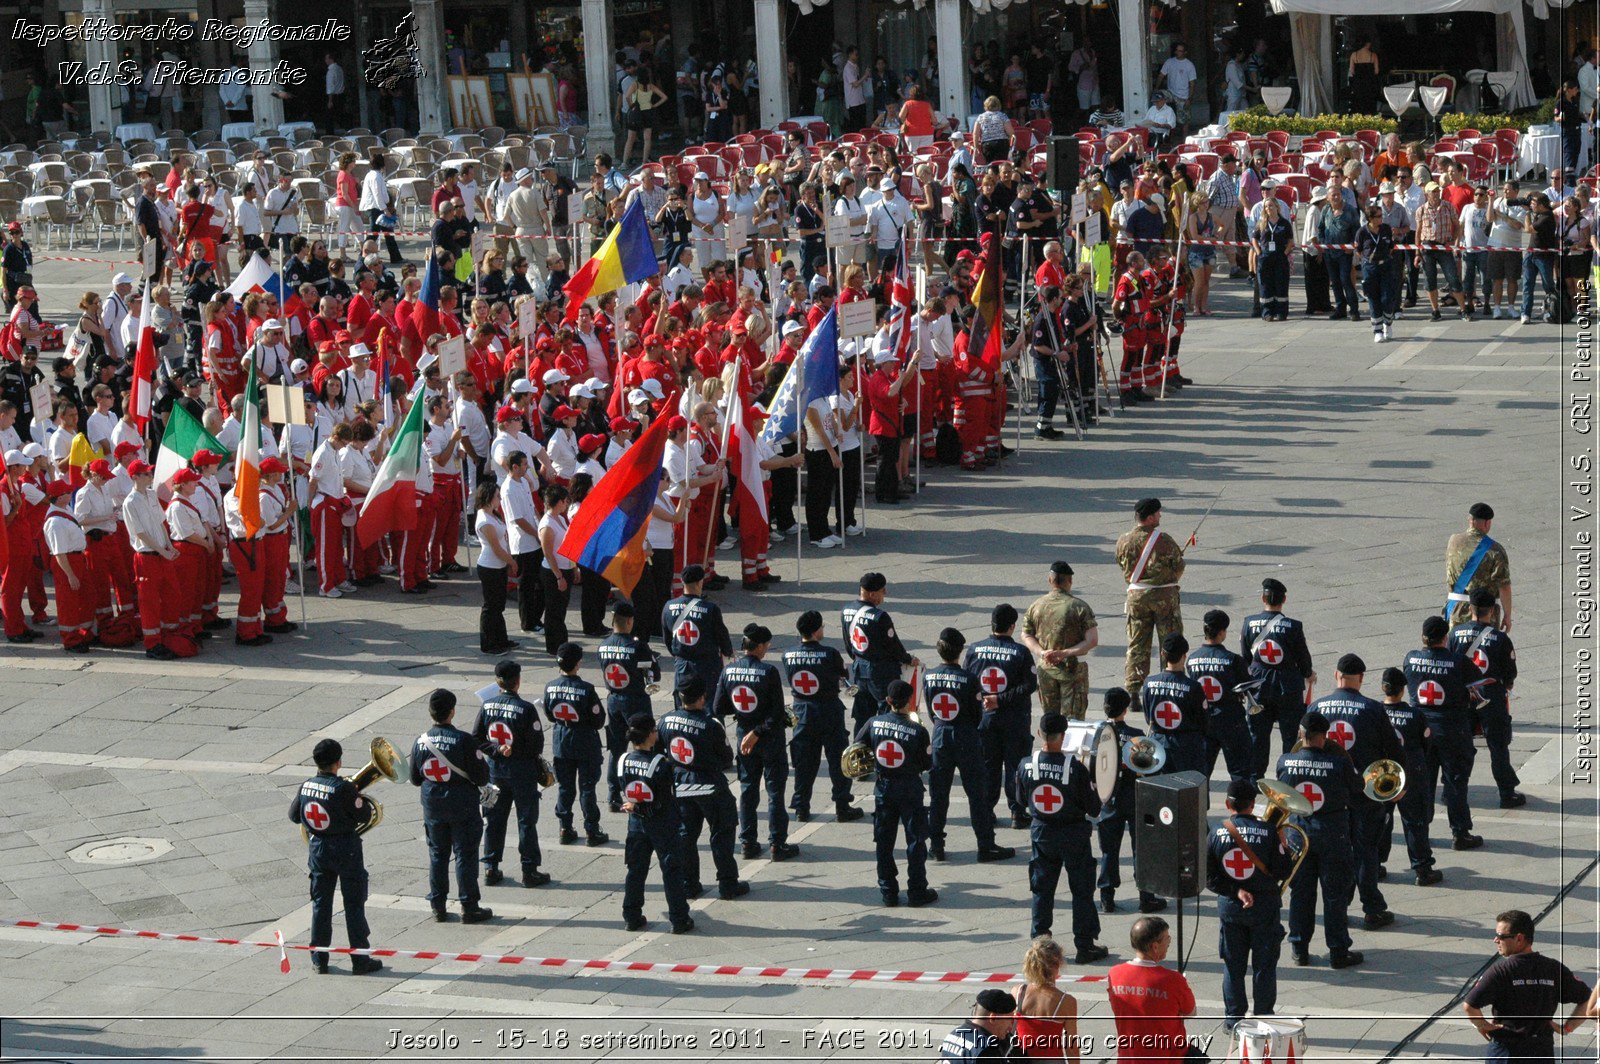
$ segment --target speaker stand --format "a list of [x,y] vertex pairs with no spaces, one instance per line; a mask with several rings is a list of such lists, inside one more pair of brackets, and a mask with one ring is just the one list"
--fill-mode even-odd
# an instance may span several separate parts
[[1175,899],[1177,907],[1177,926],[1176,930],[1177,964],[1179,974],[1183,974],[1185,969],[1184,940],[1184,898]]

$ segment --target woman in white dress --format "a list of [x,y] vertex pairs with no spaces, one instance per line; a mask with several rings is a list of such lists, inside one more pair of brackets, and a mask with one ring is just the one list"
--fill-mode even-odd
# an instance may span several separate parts
[[833,203],[834,216],[849,218],[852,230],[861,235],[861,239],[833,249],[838,267],[853,263],[864,263],[866,259],[865,225],[867,212],[856,192],[859,186],[857,178],[848,172],[838,178],[837,187],[838,191]]
[[696,265],[702,271],[708,269],[711,263],[726,260],[725,229],[728,213],[722,197],[713,189],[709,176],[703,172],[697,172],[694,176],[690,203],[691,241],[694,248]]

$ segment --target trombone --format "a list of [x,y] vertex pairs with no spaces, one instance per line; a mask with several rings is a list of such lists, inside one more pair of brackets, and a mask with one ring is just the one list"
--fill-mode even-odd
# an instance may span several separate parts
[[[383,737],[375,737],[370,744],[370,760],[350,780],[359,792],[364,790],[380,778],[397,783],[406,767],[405,758]],[[383,805],[368,796],[373,811],[367,822],[357,828],[356,835],[362,835],[381,823],[384,816]],[[312,835],[302,822],[300,829],[304,840],[308,845]]]
[[1280,884],[1280,895],[1285,893],[1309,852],[1310,846],[1308,835],[1302,828],[1288,822],[1289,816],[1308,815],[1312,812],[1311,802],[1298,792],[1280,780],[1270,777],[1264,777],[1257,782],[1258,789],[1265,799],[1269,807],[1262,821],[1274,830],[1291,831],[1299,835],[1301,842],[1295,861],[1289,873]]

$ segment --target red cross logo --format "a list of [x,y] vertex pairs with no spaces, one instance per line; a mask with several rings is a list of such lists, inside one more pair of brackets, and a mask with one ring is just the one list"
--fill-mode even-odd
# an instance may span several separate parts
[[331,818],[322,805],[318,802],[313,801],[305,804],[302,810],[302,819],[313,831],[320,832],[328,826]]
[[959,712],[960,707],[957,699],[947,692],[941,692],[930,699],[930,708],[933,714],[941,720],[948,722],[955,719]]
[[1284,651],[1275,640],[1269,638],[1262,641],[1257,655],[1264,664],[1271,666],[1277,665],[1284,658]]
[[1348,750],[1352,748],[1355,742],[1356,736],[1355,730],[1349,722],[1341,719],[1334,722],[1329,729],[1328,736],[1338,742],[1344,749]]
[[1033,789],[1031,796],[1031,801],[1035,808],[1047,815],[1053,814],[1064,802],[1064,798],[1061,792],[1054,784],[1044,783]]
[[692,764],[695,754],[693,745],[681,736],[673,739],[669,747],[669,751],[674,760],[681,764],[686,765]]
[[555,705],[552,710],[553,717],[557,720],[566,723],[576,722],[579,718],[577,711],[570,704],[562,702]]
[[757,704],[758,700],[754,691],[747,686],[740,685],[735,687],[731,693],[730,698],[739,713],[747,714],[753,711]]
[[603,675],[609,688],[613,690],[622,690],[628,685],[630,677],[628,670],[618,663],[612,663],[605,668]]
[[877,745],[875,752],[875,757],[878,762],[888,768],[896,768],[905,758],[905,754],[899,743],[893,740],[885,740]]
[[1222,863],[1224,869],[1231,878],[1240,881],[1248,879],[1254,871],[1254,865],[1241,848],[1231,848],[1224,857]]
[[1416,691],[1417,701],[1426,706],[1433,706],[1442,705],[1445,699],[1445,691],[1442,685],[1429,679],[1418,685]]
[[487,732],[488,738],[498,746],[510,744],[512,740],[512,729],[503,721],[497,720],[488,727]]
[[863,653],[869,648],[869,640],[864,630],[859,627],[852,627],[850,634],[850,641],[855,650],[859,653]]
[[442,783],[448,781],[451,777],[451,770],[445,762],[438,758],[431,757],[425,762],[422,773],[426,778],[436,783]]
[[1171,731],[1175,729],[1181,724],[1183,717],[1181,709],[1178,705],[1170,701],[1164,701],[1159,703],[1152,715],[1156,722],[1165,730]]
[[791,678],[791,686],[797,694],[808,697],[816,692],[820,686],[818,678],[810,671],[800,670]]
[[990,666],[982,671],[979,678],[980,685],[989,694],[996,695],[1005,691],[1008,683],[1006,673],[1000,668],[996,666]]
[[1482,672],[1487,672],[1489,667],[1489,660],[1485,652],[1480,648],[1472,650],[1471,660],[1476,667]]
[[653,801],[653,791],[649,784],[641,780],[635,780],[629,784],[625,791],[627,799],[636,804],[649,803]]
[[1223,684],[1213,676],[1208,674],[1201,677],[1200,684],[1205,696],[1205,701],[1208,706],[1217,702],[1224,694]]
[[1299,785],[1297,789],[1310,803],[1312,807],[1312,812],[1319,810],[1325,802],[1325,795],[1322,789],[1313,782],[1307,781]]
[[675,637],[680,644],[692,647],[698,643],[700,636],[699,628],[691,621],[686,619],[679,624],[674,633]]

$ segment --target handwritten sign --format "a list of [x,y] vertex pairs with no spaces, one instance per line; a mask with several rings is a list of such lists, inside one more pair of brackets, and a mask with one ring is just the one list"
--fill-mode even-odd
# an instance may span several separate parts
[[537,300],[528,297],[518,308],[518,331],[521,338],[526,341],[534,335],[537,327]]
[[49,421],[51,417],[52,397],[51,386],[48,379],[43,379],[29,389],[29,397],[32,411],[35,419],[42,421]]
[[1085,191],[1080,190],[1074,193],[1071,202],[1071,209],[1070,224],[1075,225],[1081,224],[1087,217],[1087,195]]
[[1088,217],[1085,223],[1085,244],[1089,246],[1095,246],[1104,242],[1103,225],[1103,215],[1097,211]]

